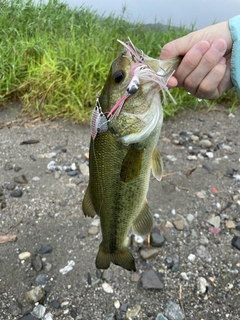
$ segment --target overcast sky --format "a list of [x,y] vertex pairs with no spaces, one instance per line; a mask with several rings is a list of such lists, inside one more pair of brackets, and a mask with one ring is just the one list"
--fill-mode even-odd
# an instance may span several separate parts
[[156,22],[167,23],[171,17],[172,24],[177,26],[183,24],[186,26],[190,26],[192,22],[196,22],[195,27],[199,29],[211,24],[214,22],[219,22],[227,20],[232,16],[240,14],[240,0],[129,0],[127,1],[117,0],[63,0],[73,6],[79,6],[84,5],[98,11],[101,15],[104,11],[107,14],[114,12],[117,16],[121,13],[123,5],[126,4],[127,9],[125,18],[130,21],[140,21],[146,23],[154,23]]

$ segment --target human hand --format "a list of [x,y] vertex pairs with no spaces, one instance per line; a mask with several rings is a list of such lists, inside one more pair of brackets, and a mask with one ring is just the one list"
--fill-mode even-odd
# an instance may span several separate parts
[[183,59],[174,76],[169,80],[168,85],[170,87],[178,86],[183,88],[195,96],[202,99],[211,99],[220,97],[222,93],[233,86],[230,76],[230,63],[232,44],[232,40],[227,21],[190,33],[183,37],[170,42],[163,47],[160,57],[162,60],[179,55],[183,56]]

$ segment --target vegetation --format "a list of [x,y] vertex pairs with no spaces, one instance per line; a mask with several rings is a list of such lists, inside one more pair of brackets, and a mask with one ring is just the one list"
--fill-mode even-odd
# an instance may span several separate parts
[[[124,19],[125,8],[119,18],[112,15],[106,17],[100,16],[90,8],[83,6],[73,9],[58,0],[49,0],[47,4],[42,1],[36,3],[32,0],[0,0],[0,103],[5,103],[17,99],[23,101],[23,110],[30,116],[39,116],[46,118],[64,117],[79,121],[88,121],[97,95],[100,91],[105,81],[111,63],[118,54],[122,48],[116,39],[126,40],[129,36],[137,47],[142,49],[147,54],[154,57],[158,57],[162,46],[170,40],[183,35],[190,31],[183,27],[176,29],[170,24],[164,28],[148,27],[141,23],[132,24]],[[169,104],[165,109],[165,115],[174,115],[180,108],[192,107],[201,104],[198,100],[180,89],[172,89],[172,93],[178,105]],[[232,106],[238,105],[238,97],[234,91],[230,94],[224,95],[220,101]]]

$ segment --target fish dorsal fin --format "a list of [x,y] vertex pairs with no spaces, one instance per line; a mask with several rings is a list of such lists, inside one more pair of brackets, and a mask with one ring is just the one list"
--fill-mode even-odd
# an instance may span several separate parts
[[87,188],[82,204],[82,209],[85,216],[88,216],[93,218],[96,214],[96,212],[92,203],[92,200],[90,195],[89,188]]
[[134,233],[138,234],[139,235],[145,235],[150,234],[152,228],[153,222],[152,216],[147,202],[146,200],[141,211],[135,220],[132,227]]
[[115,265],[119,265],[125,269],[131,271],[136,271],[135,262],[133,257],[131,253],[127,247],[125,247],[113,253],[111,253],[105,250],[103,245],[101,243],[99,249],[95,262],[98,269],[108,269],[110,265],[110,262],[114,263]]
[[143,153],[145,151],[136,149],[134,146],[131,146],[123,160],[120,173],[120,177],[121,181],[126,182],[130,182],[136,179],[140,173],[142,167]]
[[162,179],[163,165],[162,159],[160,154],[156,148],[155,148],[152,154],[152,166],[151,164],[152,169],[152,173],[155,178],[159,181]]

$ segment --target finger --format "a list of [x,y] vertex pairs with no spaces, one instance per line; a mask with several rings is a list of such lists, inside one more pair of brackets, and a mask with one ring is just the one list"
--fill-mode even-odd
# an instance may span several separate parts
[[[196,69],[204,55],[210,47],[210,44],[206,41],[200,41],[200,42],[193,46],[187,53],[182,60],[182,61],[175,74],[176,79],[177,78],[178,82],[178,86],[183,86],[186,78]],[[197,84],[195,89],[196,89],[198,85]]]
[[225,74],[226,70],[226,59],[223,57],[220,61],[207,75],[201,82],[195,94],[194,95],[199,98],[204,99],[209,99],[218,98],[221,94],[220,90],[219,89],[220,84]]
[[[185,78],[184,83],[184,88],[190,92],[190,93],[195,94],[200,84],[206,77],[211,71],[213,69],[217,66],[225,53],[227,48],[227,44],[225,40],[221,39],[217,39],[219,40],[214,41],[210,47],[205,53],[200,60],[198,64],[195,69],[193,69],[191,73]],[[217,69],[220,68],[221,64],[219,65]],[[213,75],[215,71],[214,69],[213,73]]]
[[168,80],[167,85],[169,88],[175,87],[179,84],[178,83],[177,79],[173,76]]

